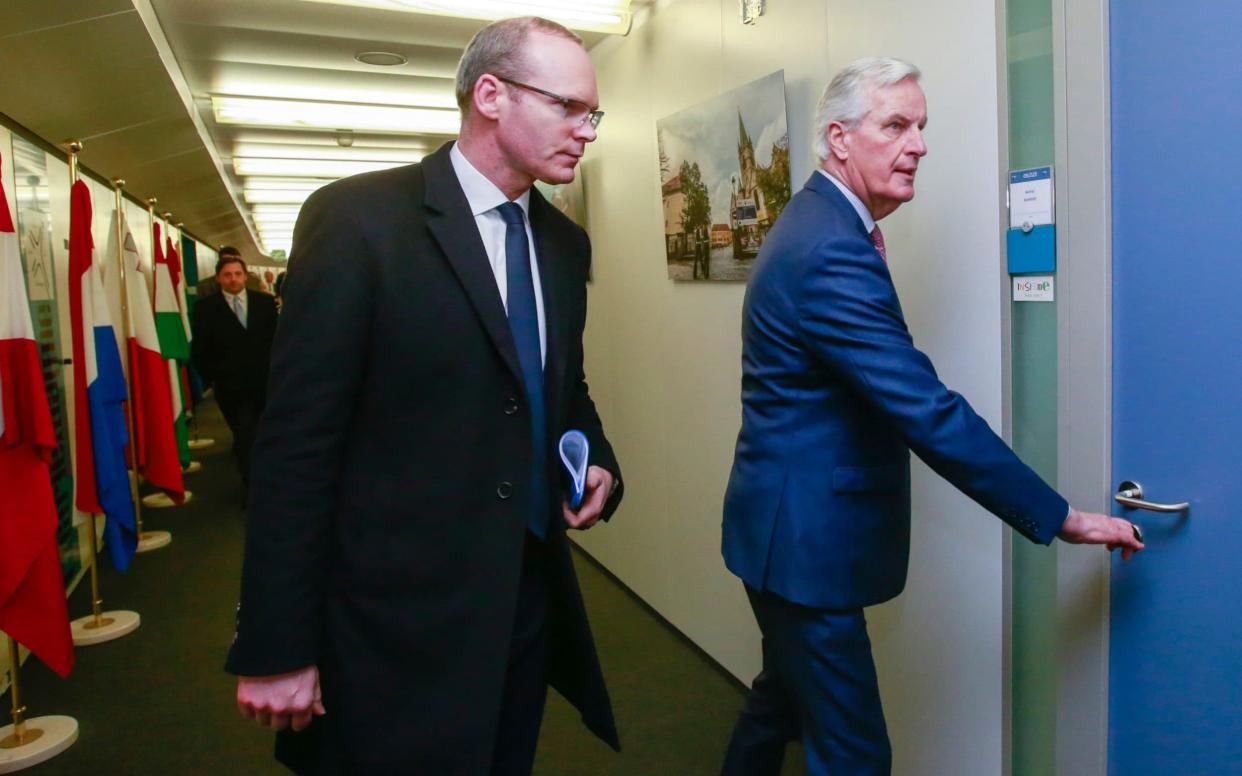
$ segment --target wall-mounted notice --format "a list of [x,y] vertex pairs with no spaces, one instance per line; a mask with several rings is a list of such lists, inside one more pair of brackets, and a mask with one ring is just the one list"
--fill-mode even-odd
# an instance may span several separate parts
[[1054,302],[1054,277],[1050,275],[1041,275],[1039,276],[1020,276],[1012,278],[1013,286],[1013,301],[1020,302]]
[[1053,168],[1049,166],[1010,171],[1009,196],[1010,228],[1029,230],[1035,227],[1054,223],[1053,180]]

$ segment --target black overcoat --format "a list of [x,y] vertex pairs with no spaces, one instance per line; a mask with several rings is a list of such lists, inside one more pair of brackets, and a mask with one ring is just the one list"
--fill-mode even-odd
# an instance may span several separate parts
[[[238,675],[270,675],[318,664],[327,714],[301,734],[280,734],[276,755],[300,773],[487,774],[502,694],[529,508],[531,440],[521,371],[499,293],[473,216],[451,166],[446,145],[417,165],[344,179],[312,194],[298,220],[274,350],[268,401],[255,445],[246,552],[236,634],[226,667]],[[584,380],[582,346],[590,252],[587,235],[532,190],[530,210],[547,320],[546,394],[549,472],[562,470],[551,444],[573,427],[589,436],[593,463],[621,475]],[[563,529],[549,534],[552,560],[551,683],[579,709],[588,728],[614,747],[620,744]],[[623,494],[619,487],[607,504],[609,517]]]
[[247,396],[262,399],[266,388],[270,357],[278,316],[274,297],[262,292],[246,290],[247,327],[242,327],[222,292],[217,291],[197,301],[193,308],[193,337],[191,345],[193,363],[204,379],[215,387],[218,393]]

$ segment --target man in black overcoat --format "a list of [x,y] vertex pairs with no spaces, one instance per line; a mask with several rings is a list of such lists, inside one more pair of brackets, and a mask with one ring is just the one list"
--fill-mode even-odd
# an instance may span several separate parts
[[[311,195],[298,218],[273,357],[270,399],[254,451],[264,464],[254,474],[237,631],[226,668],[239,676],[238,703],[243,714],[279,731],[276,756],[300,774],[529,774],[549,683],[578,708],[587,727],[614,748],[620,746],[564,530],[586,528],[611,515],[622,497],[619,468],[584,381],[582,344],[591,246],[586,235],[531,188],[534,180],[568,183],[601,118],[594,69],[577,36],[552,22],[526,17],[490,24],[468,46],[457,75],[457,98],[463,114],[460,138],[415,165],[341,180]],[[586,493],[578,511],[568,508],[555,447],[563,432],[580,429],[591,443]]]
[[277,310],[273,296],[245,288],[247,267],[236,248],[221,247],[215,273],[217,292],[200,299],[193,308],[192,360],[200,375],[213,386],[217,402],[233,435],[233,451],[243,483],[249,484],[250,457],[258,423],[266,402],[266,391],[271,352],[277,321]]

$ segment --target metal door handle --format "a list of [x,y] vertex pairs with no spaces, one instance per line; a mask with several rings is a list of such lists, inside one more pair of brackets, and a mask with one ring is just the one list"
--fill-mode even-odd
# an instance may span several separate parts
[[1166,513],[1189,511],[1190,506],[1189,502],[1173,503],[1169,504],[1152,502],[1143,500],[1143,489],[1140,483],[1132,481],[1123,481],[1114,497],[1115,501],[1128,508],[1145,510]]

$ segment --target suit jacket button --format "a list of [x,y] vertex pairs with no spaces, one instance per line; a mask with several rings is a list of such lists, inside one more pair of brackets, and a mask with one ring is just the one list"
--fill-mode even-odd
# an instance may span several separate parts
[[516,414],[519,409],[519,403],[515,397],[509,397],[506,401],[504,407],[504,413],[511,416]]
[[497,497],[502,500],[506,500],[510,498],[512,494],[513,488],[512,484],[507,481],[502,481],[498,486],[496,490]]

